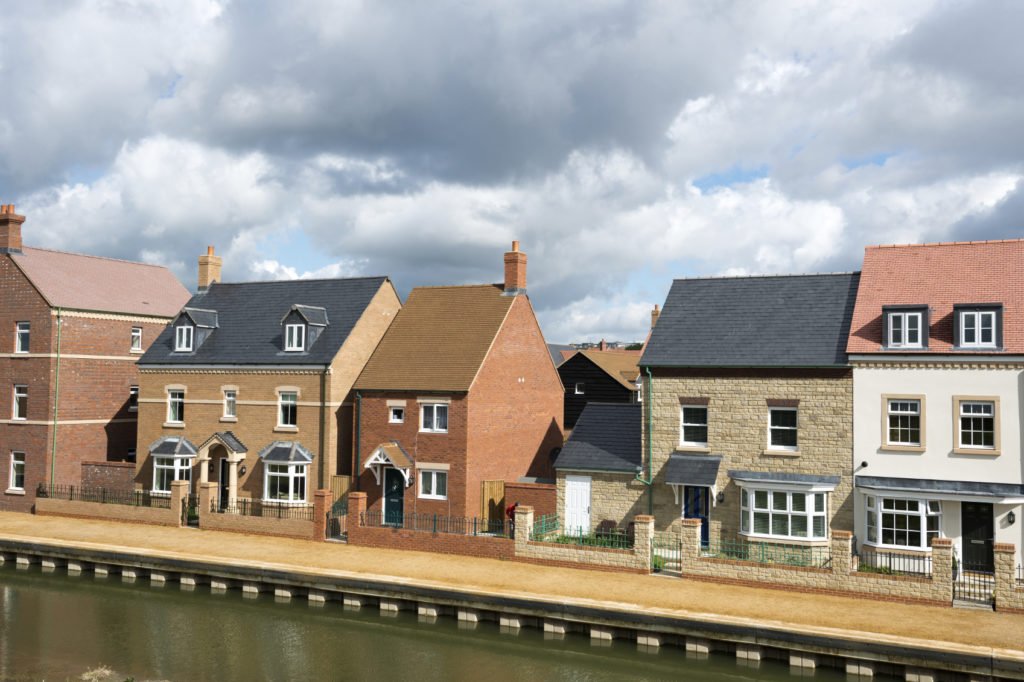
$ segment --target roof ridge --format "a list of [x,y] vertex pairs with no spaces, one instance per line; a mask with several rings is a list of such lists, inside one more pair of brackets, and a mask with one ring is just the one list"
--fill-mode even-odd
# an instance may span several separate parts
[[1020,243],[1024,242],[1024,238],[1015,238],[1013,239],[977,240],[961,241],[935,242],[897,244],[885,244],[869,245],[865,246],[865,250],[873,249],[919,248],[924,247],[958,246],[973,245],[981,245],[1007,243]]
[[418,289],[432,289],[455,288],[475,288],[498,287],[503,288],[503,283],[497,283],[468,284],[450,285],[424,285],[413,287],[413,290]]
[[343,277],[305,278],[282,279],[266,280],[256,280],[237,282],[226,282],[216,281],[211,286],[215,285],[222,286],[265,284],[275,284],[301,282],[351,281],[362,280],[372,280],[379,279],[388,280],[388,276],[384,275],[377,275],[373,276]]
[[715,275],[693,276],[676,277],[672,281],[718,280],[723,279],[754,279],[783,278],[802,277],[825,276],[839,276],[856,275],[861,274],[861,271],[838,271],[834,272],[794,273],[764,273],[741,275]]
[[111,256],[104,256],[53,249],[31,246],[24,246],[22,250],[26,249],[36,251],[41,251],[94,259],[117,262],[156,268],[169,269],[166,265],[157,264],[110,257]]

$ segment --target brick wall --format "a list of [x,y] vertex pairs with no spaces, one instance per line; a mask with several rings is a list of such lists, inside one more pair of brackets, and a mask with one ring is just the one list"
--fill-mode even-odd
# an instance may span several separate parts
[[134,489],[135,464],[128,462],[81,462],[81,485],[85,487],[98,488],[104,488],[110,490],[130,490]]
[[246,516],[235,514],[215,512],[211,510],[211,502],[217,494],[217,483],[198,484],[198,511],[199,527],[208,530],[215,530],[247,534],[297,538],[324,542],[326,517],[329,506],[330,492],[325,490],[317,490],[310,494],[313,503],[312,516],[314,520],[268,517]]
[[182,502],[187,493],[187,485],[183,482],[175,482],[170,495],[168,508],[140,507],[126,505],[64,500],[49,498],[36,498],[34,510],[36,514],[135,523],[141,523],[177,527],[181,525],[182,513]]
[[513,483],[505,482],[505,505],[508,506],[517,503],[521,505],[533,507],[537,516],[555,514],[557,509],[556,488],[555,484],[525,483]]

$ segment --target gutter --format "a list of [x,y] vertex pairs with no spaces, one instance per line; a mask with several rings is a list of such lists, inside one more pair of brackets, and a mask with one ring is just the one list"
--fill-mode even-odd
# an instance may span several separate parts
[[51,487],[55,485],[55,471],[58,423],[59,390],[61,355],[62,327],[62,308],[56,308],[57,320],[57,342],[54,387],[52,437],[50,459],[50,468],[49,483]]

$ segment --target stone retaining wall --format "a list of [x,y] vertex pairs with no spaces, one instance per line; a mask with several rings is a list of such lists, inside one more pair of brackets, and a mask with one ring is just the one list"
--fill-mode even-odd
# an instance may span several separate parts
[[181,526],[182,501],[187,494],[188,483],[184,481],[175,481],[170,496],[170,504],[169,509],[83,501],[75,501],[38,497],[35,502],[35,514],[40,515],[59,516],[125,522],[129,522],[168,526]]
[[681,572],[683,578],[752,586],[848,596],[867,596],[875,600],[931,604],[947,606],[952,605],[952,544],[949,539],[937,538],[932,543],[932,576],[889,575],[873,573],[862,573],[854,570],[852,552],[852,535],[845,531],[833,531],[831,543],[831,561],[829,567],[803,567],[704,557],[700,541],[701,523],[699,519],[684,519],[682,523]]
[[651,569],[651,545],[654,523],[653,517],[644,515],[636,516],[634,520],[634,544],[632,549],[601,548],[532,541],[529,532],[534,526],[534,508],[521,505],[516,511],[515,555],[517,560],[554,565],[643,573],[649,573]]

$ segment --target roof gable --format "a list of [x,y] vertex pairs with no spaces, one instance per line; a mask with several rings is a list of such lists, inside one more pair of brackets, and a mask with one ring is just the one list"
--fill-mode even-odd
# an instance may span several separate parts
[[653,367],[820,367],[843,366],[847,364],[845,349],[860,273],[826,274],[687,279],[675,279],[639,365]]
[[614,351],[583,350],[580,354],[625,388],[638,391],[636,381],[639,375],[639,366],[640,354],[635,352]]
[[172,318],[189,299],[189,292],[166,267],[88,255],[25,247],[22,253],[9,254],[12,260],[52,307]]
[[366,365],[354,387],[363,390],[383,390],[468,391],[517,296],[504,296],[502,285],[472,285],[474,286],[420,287],[413,290]]

